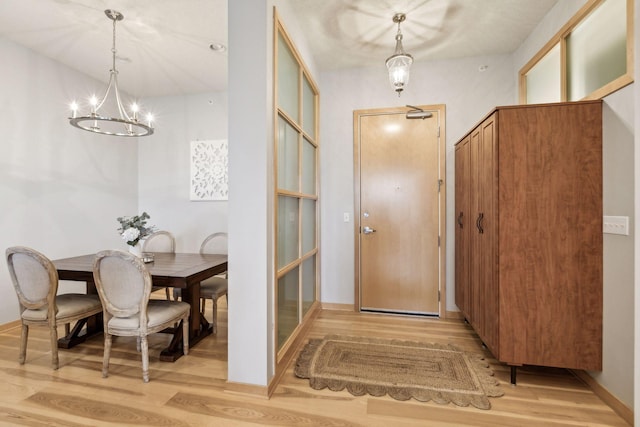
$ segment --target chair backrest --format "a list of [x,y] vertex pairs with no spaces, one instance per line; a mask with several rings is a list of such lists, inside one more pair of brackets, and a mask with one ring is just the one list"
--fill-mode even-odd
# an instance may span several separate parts
[[53,264],[46,256],[39,252],[30,248],[21,246],[10,247],[6,251],[6,259],[11,278],[22,309],[40,309],[48,306],[49,313],[48,318],[55,317],[55,299],[58,287],[58,276],[56,268]]
[[216,232],[206,237],[202,243],[200,249],[200,254],[228,254],[227,248],[228,234],[225,232]]
[[175,253],[175,238],[170,232],[166,231],[156,231],[147,237],[144,241],[142,249],[143,252],[168,253]]
[[140,315],[140,325],[146,327],[147,321],[147,307],[152,287],[152,278],[143,261],[138,257],[127,252],[112,250],[105,250],[96,254],[93,266],[93,274],[96,287],[104,309],[110,317],[126,318]]

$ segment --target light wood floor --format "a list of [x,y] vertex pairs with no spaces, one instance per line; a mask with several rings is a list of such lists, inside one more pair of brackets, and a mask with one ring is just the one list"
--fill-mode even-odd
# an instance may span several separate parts
[[[101,379],[102,337],[98,336],[71,350],[60,350],[60,370],[51,371],[47,331],[32,327],[27,353],[27,363],[22,366],[17,363],[20,329],[16,328],[0,333],[0,425],[65,426],[151,425],[156,426],[238,426],[272,425],[281,426],[591,426],[624,426],[628,425],[567,370],[528,368],[519,370],[517,387],[509,386],[509,370],[485,353],[505,391],[505,396],[491,399],[492,409],[486,410],[412,401],[400,402],[387,397],[354,397],[347,392],[317,391],[310,388],[306,380],[295,378],[290,367],[270,400],[244,396],[225,392],[227,328],[225,303],[221,302],[218,336],[207,338],[194,347],[189,355],[173,363],[158,362],[158,353],[167,343],[167,336],[156,335],[150,343],[150,383],[142,383],[139,357],[134,339],[114,338],[109,378]],[[309,337],[320,337],[331,333],[398,338],[428,342],[453,343],[465,350],[484,353],[474,332],[462,322],[374,315],[335,311],[322,311],[309,332]]]

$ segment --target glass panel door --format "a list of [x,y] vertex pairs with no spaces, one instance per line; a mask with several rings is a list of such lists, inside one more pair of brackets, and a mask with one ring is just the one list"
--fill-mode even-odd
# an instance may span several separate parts
[[277,309],[278,339],[278,349],[283,345],[298,325],[299,321],[298,309],[299,291],[299,268],[297,267],[278,280],[278,305]]
[[297,61],[299,57],[278,20],[277,27],[276,80],[277,86],[275,104],[277,115],[275,123],[276,195],[276,259],[276,329],[278,357],[285,352],[305,320],[305,316],[316,302],[318,289],[318,194],[317,181],[318,143],[317,139],[318,113],[318,91],[303,64]]
[[277,70],[278,107],[293,119],[297,121],[299,118],[298,114],[299,98],[299,66],[292,52],[281,34],[279,34],[278,43]]
[[294,191],[298,191],[299,187],[299,166],[298,162],[299,154],[299,150],[298,133],[295,128],[286,122],[283,118],[279,118],[278,125],[278,186],[282,189]]
[[303,143],[302,158],[302,193],[309,194],[316,195],[316,148],[309,140],[305,138]]

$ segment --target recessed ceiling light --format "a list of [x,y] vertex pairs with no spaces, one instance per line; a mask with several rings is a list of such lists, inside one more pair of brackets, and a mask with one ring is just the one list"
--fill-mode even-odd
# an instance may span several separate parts
[[227,48],[224,44],[220,43],[213,43],[209,45],[209,47],[210,49],[215,52],[224,52],[228,49]]

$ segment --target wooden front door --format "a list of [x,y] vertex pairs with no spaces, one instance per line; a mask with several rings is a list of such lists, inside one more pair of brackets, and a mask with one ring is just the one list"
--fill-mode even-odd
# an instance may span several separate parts
[[433,113],[429,119],[406,119],[407,108],[355,111],[354,116],[354,138],[356,194],[356,297],[360,310],[416,314],[439,315],[441,310],[440,295],[445,295],[442,286],[444,275],[444,187],[442,178],[444,174],[444,106],[424,106],[424,110]]

